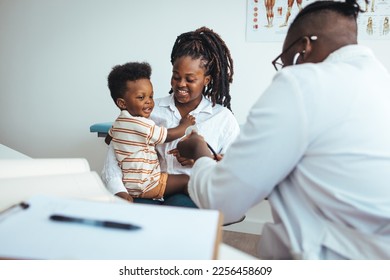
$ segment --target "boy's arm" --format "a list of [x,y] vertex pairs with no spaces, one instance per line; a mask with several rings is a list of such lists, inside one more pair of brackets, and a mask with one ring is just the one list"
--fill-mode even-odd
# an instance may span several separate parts
[[180,122],[178,126],[173,128],[167,129],[167,136],[165,142],[170,142],[184,136],[185,132],[186,129],[190,126],[195,124],[195,117],[191,116],[193,115],[188,114],[180,120]]

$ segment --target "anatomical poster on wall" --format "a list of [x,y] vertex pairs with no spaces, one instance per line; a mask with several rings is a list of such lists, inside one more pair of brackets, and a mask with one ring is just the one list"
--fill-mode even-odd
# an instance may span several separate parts
[[[289,26],[296,15],[301,9],[316,0],[247,0],[246,40],[249,42],[282,42],[286,35]],[[359,14],[357,21],[358,25],[358,32],[359,40],[390,40],[390,0],[369,0],[368,4],[363,0],[358,0],[358,2],[364,12]]]

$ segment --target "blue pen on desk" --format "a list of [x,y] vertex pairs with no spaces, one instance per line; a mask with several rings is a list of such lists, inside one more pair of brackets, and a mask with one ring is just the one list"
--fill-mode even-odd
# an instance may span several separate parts
[[63,222],[77,223],[87,225],[100,227],[118,229],[129,230],[133,230],[140,229],[140,227],[132,224],[112,221],[99,220],[82,218],[77,217],[73,217],[62,215],[55,214],[50,216],[50,220],[54,221]]

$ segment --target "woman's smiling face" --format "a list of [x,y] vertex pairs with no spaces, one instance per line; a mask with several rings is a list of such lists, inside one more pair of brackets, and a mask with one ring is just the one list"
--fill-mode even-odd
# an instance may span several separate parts
[[176,103],[183,104],[194,103],[195,107],[200,103],[205,86],[210,82],[210,76],[206,76],[205,69],[202,65],[205,63],[200,59],[194,59],[189,56],[184,56],[176,59],[173,64],[172,74],[171,81],[171,85]]

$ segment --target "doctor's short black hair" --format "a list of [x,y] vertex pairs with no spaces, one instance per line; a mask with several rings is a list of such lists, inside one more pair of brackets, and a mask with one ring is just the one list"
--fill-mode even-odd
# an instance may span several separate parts
[[[352,17],[356,20],[359,13],[364,11],[357,2],[357,0],[334,1],[332,0],[319,0],[309,4],[300,11],[295,18],[292,24],[293,25],[303,17],[309,14],[316,13],[324,11],[332,11],[337,13],[346,17]],[[364,0],[365,3],[368,4],[368,0]]]

